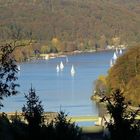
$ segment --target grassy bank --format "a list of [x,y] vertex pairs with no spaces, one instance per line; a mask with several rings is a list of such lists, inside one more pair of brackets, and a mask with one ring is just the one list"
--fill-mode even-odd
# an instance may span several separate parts
[[68,117],[68,121],[69,119],[73,122],[77,122],[88,121],[95,121],[93,122],[98,121],[98,116],[71,116],[73,117]]

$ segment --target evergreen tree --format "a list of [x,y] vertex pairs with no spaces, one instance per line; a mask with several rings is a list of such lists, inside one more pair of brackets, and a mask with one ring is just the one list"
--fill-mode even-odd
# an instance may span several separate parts
[[31,88],[28,95],[25,95],[26,101],[27,99],[26,105],[23,106],[22,110],[26,120],[27,120],[29,126],[30,136],[31,137],[35,137],[36,139],[38,135],[39,137],[40,133],[40,129],[44,121],[43,114],[44,110],[41,104],[41,101],[39,100],[39,96],[37,96],[35,91],[31,86]]
[[63,112],[61,110],[56,119],[56,121],[54,125],[55,132],[55,136],[57,140],[80,140],[81,138],[81,129],[76,125],[69,120],[67,120],[67,115]]
[[140,111],[139,107],[137,110],[133,110],[129,107],[130,103],[131,102],[126,102],[122,92],[120,90],[116,90],[112,95],[111,97],[105,97],[101,100],[107,102],[107,109],[111,117],[110,121],[108,122],[107,123],[107,128],[109,129],[110,135],[110,139],[113,140],[137,140],[139,139],[138,135],[139,133],[139,129],[140,123],[137,119],[136,121],[136,115],[137,117],[139,111]]

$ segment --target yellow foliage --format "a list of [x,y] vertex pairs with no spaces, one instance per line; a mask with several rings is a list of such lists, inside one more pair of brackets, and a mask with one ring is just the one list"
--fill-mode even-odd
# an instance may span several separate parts
[[140,103],[140,68],[140,46],[136,46],[126,51],[125,54],[118,58],[114,66],[109,70],[107,78],[107,88],[108,86],[109,90],[116,89],[120,89],[125,91],[125,94],[127,99],[132,101],[133,104],[137,104]]
[[98,80],[102,81],[106,86],[106,76],[102,75],[101,74],[98,78]]
[[120,37],[115,37],[111,39],[113,40],[112,41],[114,45],[119,45],[120,43]]
[[44,45],[42,46],[40,51],[42,52],[40,53],[44,53],[44,54],[48,52],[48,47],[49,49],[48,45]]
[[59,40],[57,38],[53,38],[52,40],[52,44],[56,44],[55,45],[59,43]]
[[140,83],[140,74],[138,75],[137,75],[129,81],[129,82],[126,87],[126,92],[125,92],[127,99],[131,100],[133,104],[138,105],[139,105],[140,101],[140,85],[139,87]]

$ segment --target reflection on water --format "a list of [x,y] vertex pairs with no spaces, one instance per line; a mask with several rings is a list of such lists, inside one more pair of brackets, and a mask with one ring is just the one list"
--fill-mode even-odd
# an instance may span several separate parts
[[[93,81],[97,79],[98,76],[102,74],[106,74],[109,67],[109,63],[112,56],[114,52],[98,52],[96,53],[90,53],[80,54],[69,56],[69,59],[67,63],[65,58],[58,58],[47,60],[39,60],[27,62],[21,64],[19,79],[18,81],[20,85],[19,89],[21,93],[16,96],[10,97],[4,100],[4,108],[0,111],[21,111],[21,107],[25,104],[24,93],[28,93],[31,83],[35,88],[37,93],[42,101],[45,111],[60,111],[60,109],[71,115],[98,115],[98,108],[95,103],[90,100],[92,93]],[[57,72],[56,67],[62,60],[64,67],[63,71]],[[76,74],[71,78],[71,68],[72,64],[76,70]]]

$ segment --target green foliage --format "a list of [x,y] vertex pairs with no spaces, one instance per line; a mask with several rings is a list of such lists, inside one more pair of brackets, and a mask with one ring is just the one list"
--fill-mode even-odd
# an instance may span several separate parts
[[[14,49],[13,47],[9,45],[4,45],[6,46],[0,46],[0,101],[3,100],[4,97],[6,97],[17,94],[16,86],[20,86],[14,82],[17,80],[17,76],[16,75],[18,71],[17,67],[16,62],[13,58],[11,54],[12,53]],[[3,106],[1,102],[0,103],[0,107]]]
[[109,115],[110,113],[111,118],[109,122],[107,122],[107,128],[109,129],[110,135],[110,140],[138,140],[139,138],[138,134],[140,133],[139,129],[140,123],[140,122],[136,120],[136,115],[137,117],[139,111],[140,111],[139,107],[136,111],[131,110],[129,107],[130,102],[126,102],[122,92],[119,90],[117,90],[113,92],[113,94],[109,97],[105,97],[101,100],[107,102],[107,108]]

